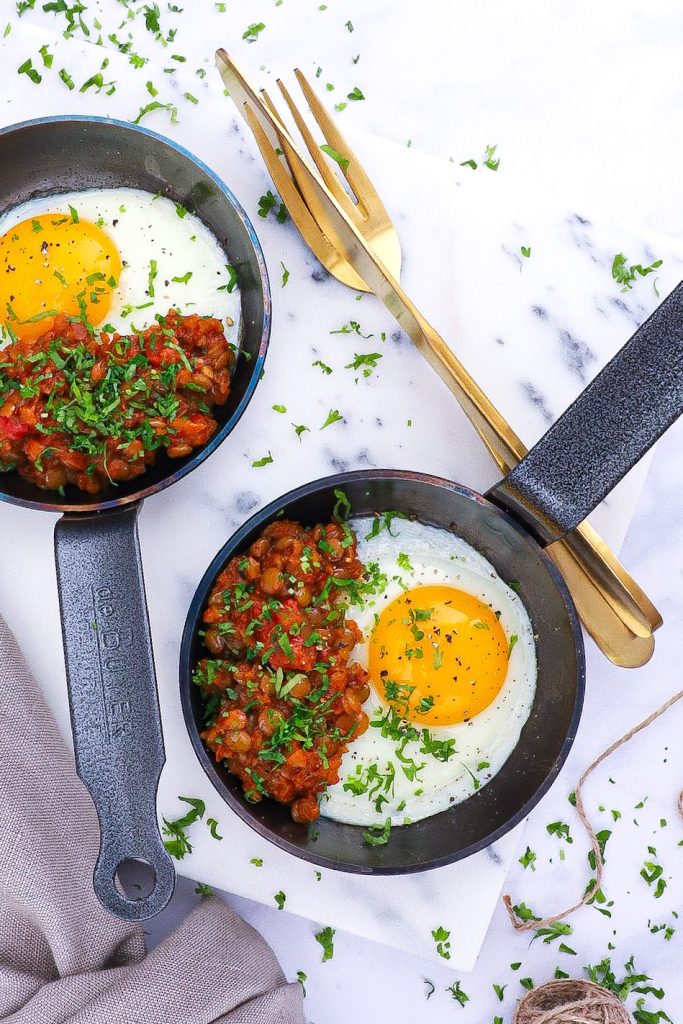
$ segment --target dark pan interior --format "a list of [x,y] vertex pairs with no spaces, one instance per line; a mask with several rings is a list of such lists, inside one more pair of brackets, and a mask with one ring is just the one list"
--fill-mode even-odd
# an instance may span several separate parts
[[163,452],[142,477],[104,490],[95,498],[69,486],[64,497],[37,489],[15,473],[0,475],[0,500],[59,511],[88,511],[129,503],[163,488],[191,470],[212,452],[234,427],[245,408],[258,381],[267,347],[270,327],[270,293],[263,254],[249,219],[227,187],[204,165],[186,151],[158,135],[124,122],[74,116],[29,122],[0,131],[0,213],[37,196],[96,188],[131,187],[162,194],[197,214],[213,232],[236,271],[242,306],[241,350],[227,403],[213,412],[220,427],[208,444],[184,459],[169,459]]
[[[215,558],[200,584],[189,611],[181,649],[180,682],[183,709],[189,734],[202,766],[227,803],[260,834],[291,853],[324,866],[364,873],[402,873],[422,870],[458,860],[492,843],[520,821],[547,790],[566,758],[578,726],[584,691],[583,643],[575,610],[562,580],[539,546],[508,516],[474,492],[440,479],[407,472],[377,470],[329,477],[301,487],[257,513],[230,540]],[[234,554],[243,552],[282,508],[286,516],[309,524],[330,519],[338,486],[345,490],[355,515],[397,509],[432,525],[452,530],[473,545],[494,565],[503,580],[517,580],[537,638],[538,679],[534,707],[513,753],[499,773],[467,801],[421,822],[394,829],[388,845],[372,847],[363,842],[363,827],[338,823],[322,818],[309,827],[294,824],[287,808],[267,799],[254,805],[244,799],[239,782],[208,755],[199,737],[202,704],[199,689],[191,683],[192,668],[201,656],[201,613],[216,576]]]

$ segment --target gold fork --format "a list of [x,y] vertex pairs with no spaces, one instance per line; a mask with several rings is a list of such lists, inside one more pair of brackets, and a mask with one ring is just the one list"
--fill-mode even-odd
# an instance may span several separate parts
[[[383,301],[455,395],[502,471],[507,472],[526,454],[526,448],[467,373],[440,337],[420,314],[389,271],[400,272],[400,243],[381,200],[332,120],[299,70],[296,75],[312,112],[325,137],[335,159],[359,202],[354,204],[322,155],[286,88],[277,82],[314,162],[317,172],[304,160],[266,93],[261,100],[223,49],[216,52],[220,72],[254,134],[277,190],[307,243],[329,271],[345,283],[374,292]],[[585,523],[565,539],[547,549],[567,581],[584,624],[605,654],[616,663],[631,668],[648,661],[654,647],[653,630],[662,624],[658,612],[594,530]],[[371,237],[381,246],[391,268],[379,257]],[[287,166],[278,158],[284,153]]]

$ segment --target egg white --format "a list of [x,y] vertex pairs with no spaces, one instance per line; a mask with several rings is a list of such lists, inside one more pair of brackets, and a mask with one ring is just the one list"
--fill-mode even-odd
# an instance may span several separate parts
[[[355,606],[348,613],[363,632],[363,641],[355,648],[353,657],[367,668],[369,638],[378,613],[405,590],[434,584],[454,587],[477,597],[495,611],[508,639],[515,634],[519,638],[511,651],[505,683],[492,703],[469,721],[450,726],[428,726],[429,736],[439,740],[455,739],[455,754],[444,761],[421,751],[422,739],[408,741],[402,753],[404,763],[397,756],[398,740],[383,735],[376,725],[389,710],[373,688],[364,708],[371,721],[370,728],[350,745],[342,760],[339,783],[329,787],[321,802],[321,815],[350,824],[373,825],[391,819],[392,825],[403,825],[429,817],[467,799],[496,775],[512,753],[533,706],[537,671],[533,629],[521,598],[501,579],[492,565],[463,539],[447,531],[410,520],[395,519],[373,539],[366,539],[374,520],[361,517],[350,522],[358,538],[358,558],[367,566],[374,562],[388,579],[385,588],[359,609]],[[364,778],[373,763],[385,778],[393,773],[393,784],[385,791],[383,781],[374,796],[345,790],[344,784],[356,778],[359,765]],[[410,762],[423,766],[414,780],[407,777],[413,770]],[[401,567],[398,558],[407,554],[412,570]],[[388,801],[376,805],[378,796],[388,796]]]
[[[118,249],[123,265],[117,288],[113,291],[111,305],[104,321],[120,333],[142,330],[154,323],[156,314],[166,315],[171,307],[182,313],[213,316],[222,321],[228,340],[237,345],[240,334],[240,300],[237,285],[229,293],[225,288],[231,279],[225,265],[231,262],[213,234],[199,218],[188,212],[180,217],[175,202],[142,190],[126,188],[96,189],[38,197],[15,207],[0,217],[0,236],[24,220],[47,213],[70,215],[70,206],[76,210],[80,219],[98,224]],[[156,263],[156,275],[152,283],[154,295],[150,295],[150,274],[153,259]],[[186,283],[172,280],[185,276],[189,271],[192,275]]]

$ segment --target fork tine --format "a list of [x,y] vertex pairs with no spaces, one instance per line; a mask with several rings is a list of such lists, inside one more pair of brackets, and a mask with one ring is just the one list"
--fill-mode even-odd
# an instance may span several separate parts
[[[332,268],[341,269],[340,265],[344,263],[344,281],[350,286],[360,291],[368,291],[368,286],[352,268],[346,264],[335,247],[324,234],[280,160],[256,114],[248,102],[243,107],[244,115],[252,131],[273,183],[294,223],[318,259],[330,272],[334,272]],[[288,160],[296,158],[285,137],[281,136],[280,141]]]
[[355,203],[351,201],[336,175],[331,168],[321,151],[301,114],[282,80],[278,79],[277,84],[311,156],[325,184],[334,197],[347,213],[354,217],[357,215]]
[[375,211],[383,211],[388,220],[390,220],[376,190],[347,142],[337,128],[334,121],[312,88],[301,70],[296,68],[294,72],[310,109],[329,145],[349,160],[347,167],[341,169],[362,207],[367,208],[369,198]]

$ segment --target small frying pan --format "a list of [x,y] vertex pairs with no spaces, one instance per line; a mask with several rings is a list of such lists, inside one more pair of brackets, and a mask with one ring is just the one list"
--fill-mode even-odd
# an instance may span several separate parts
[[[243,209],[221,180],[187,151],[156,134],[124,122],[72,116],[26,122],[0,131],[0,213],[36,196],[96,188],[132,187],[167,196],[197,214],[214,234],[234,268],[241,297],[240,349],[227,402],[213,411],[219,428],[209,442],[186,458],[173,460],[163,455],[140,478],[103,490],[97,499],[70,486],[63,497],[40,490],[15,474],[0,474],[0,499],[34,509],[63,513],[55,528],[55,551],[71,717],[78,774],[91,793],[99,818],[102,845],[94,874],[94,888],[102,904],[117,917],[144,920],[162,911],[174,889],[174,867],[158,833],[155,794],[165,758],[136,521],[143,499],[175,483],[203,462],[230,433],[244,412],[260,377],[270,333],[270,292],[264,259],[257,237]],[[135,900],[124,895],[119,872],[130,877],[131,862],[146,863],[148,884]]]
[[[526,816],[553,782],[566,758],[578,728],[585,683],[583,642],[578,618],[565,583],[543,549],[582,521],[683,410],[683,287],[681,283],[515,469],[484,496],[447,481],[417,473],[383,470],[356,472],[325,478],[292,491],[254,515],[218,553],[199,585],[188,614],[181,649],[180,674],[181,698],[188,732],[201,765],[225,801],[258,833],[294,855],[327,867],[368,874],[415,872],[453,862],[492,844]],[[245,551],[269,523],[281,515],[310,525],[331,520],[337,487],[345,491],[355,517],[393,509],[461,536],[491,562],[503,580],[516,580],[534,630],[538,668],[537,685],[531,714],[508,761],[494,778],[464,802],[434,816],[394,830],[387,845],[374,847],[363,842],[364,828],[321,818],[310,827],[293,823],[288,808],[267,799],[253,805],[245,799],[239,781],[211,758],[201,742],[202,704],[200,689],[192,684],[192,671],[205,652],[200,635],[202,613],[219,572],[232,557]]]

